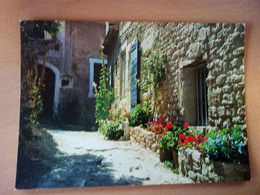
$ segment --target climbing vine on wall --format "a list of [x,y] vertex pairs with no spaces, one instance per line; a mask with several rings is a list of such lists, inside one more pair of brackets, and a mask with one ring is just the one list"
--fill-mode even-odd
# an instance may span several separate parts
[[160,85],[166,74],[166,70],[167,56],[164,54],[160,54],[153,50],[148,50],[142,58],[142,64],[143,68],[144,68],[142,81],[138,80],[137,82],[141,88],[144,92],[148,92],[150,88],[151,92],[151,96],[154,96],[155,104],[154,102],[153,115],[154,116],[155,105],[156,103],[157,95]]

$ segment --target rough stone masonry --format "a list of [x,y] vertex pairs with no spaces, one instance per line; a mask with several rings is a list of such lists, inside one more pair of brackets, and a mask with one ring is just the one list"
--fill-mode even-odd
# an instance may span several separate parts
[[[115,104],[125,108],[130,108],[130,52],[129,47],[135,40],[139,41],[140,56],[142,57],[148,49],[152,49],[161,54],[167,54],[167,62],[166,66],[167,72],[165,80],[161,83],[156,103],[156,115],[164,114],[168,121],[182,122],[188,122],[192,125],[196,125],[195,118],[196,114],[195,79],[192,72],[192,67],[197,67],[204,64],[208,72],[206,79],[207,89],[207,100],[208,108],[207,112],[208,125],[212,127],[225,128],[231,127],[235,125],[245,125],[245,100],[244,77],[244,42],[245,26],[242,24],[217,24],[195,23],[152,23],[124,22],[119,24],[119,31],[118,36],[119,44],[119,48],[114,48],[120,52],[112,52],[114,56],[108,57],[108,64],[115,63],[113,75],[114,77],[114,87],[117,100]],[[123,67],[120,58],[122,54],[126,54],[126,92],[125,97],[120,96],[120,90],[122,78],[121,72]],[[141,102],[149,100],[149,94],[145,93],[141,91]],[[109,62],[111,58],[120,60]],[[141,64],[141,74],[143,72]]]

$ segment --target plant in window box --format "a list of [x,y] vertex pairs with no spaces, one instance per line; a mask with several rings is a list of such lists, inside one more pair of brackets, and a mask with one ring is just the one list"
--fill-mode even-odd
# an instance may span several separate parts
[[236,126],[230,129],[223,129],[219,131],[215,130],[210,131],[207,135],[208,139],[202,146],[204,150],[204,155],[209,156],[210,160],[214,160],[232,162],[239,163],[237,164],[244,163],[248,164],[248,153],[247,142],[246,131],[244,128],[243,130],[241,126]]

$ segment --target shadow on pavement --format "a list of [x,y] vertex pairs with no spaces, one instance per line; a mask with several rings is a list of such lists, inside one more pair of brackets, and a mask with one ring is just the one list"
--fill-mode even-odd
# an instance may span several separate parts
[[46,142],[47,138],[48,147],[48,151],[54,151],[46,153],[46,148],[42,147],[37,148],[29,158],[28,155],[23,156],[23,152],[22,149],[19,150],[17,171],[16,186],[17,189],[47,188],[79,187],[94,186],[103,186],[126,185],[142,185],[144,178],[128,177],[115,178],[113,174],[113,165],[109,164],[104,161],[103,157],[87,153],[83,155],[68,155],[63,154],[57,149],[57,145],[51,136],[44,136],[44,139],[37,140],[35,144],[27,145],[26,151],[33,149],[27,147],[32,147],[36,145],[41,145],[41,142]]

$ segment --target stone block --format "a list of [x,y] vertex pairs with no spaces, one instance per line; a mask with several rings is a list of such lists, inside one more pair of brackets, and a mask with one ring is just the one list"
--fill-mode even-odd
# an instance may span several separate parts
[[201,153],[197,152],[199,151],[194,151],[193,150],[192,155],[193,162],[198,163],[200,163],[201,159]]
[[235,49],[232,54],[234,55],[232,56],[237,56],[245,54],[244,53],[244,47],[240,47],[236,49]]
[[231,120],[228,118],[226,118],[223,123],[223,128],[230,128],[231,126]]
[[216,80],[216,85],[220,87],[223,86],[226,80],[226,75],[224,74],[222,74],[218,76]]
[[188,177],[192,179],[194,181],[198,180],[197,179],[197,175],[192,171],[189,171],[188,173]]
[[223,93],[231,93],[232,91],[232,89],[230,85],[224,85],[222,88]]
[[217,112],[219,117],[224,117],[226,115],[225,112],[225,107],[223,106],[221,106],[217,108]]
[[234,99],[233,94],[224,94],[223,97],[222,104],[225,105],[233,105],[234,103]]
[[199,41],[203,41],[206,40],[207,36],[207,33],[208,29],[206,28],[201,28],[199,31],[198,36],[197,34],[197,38]]

